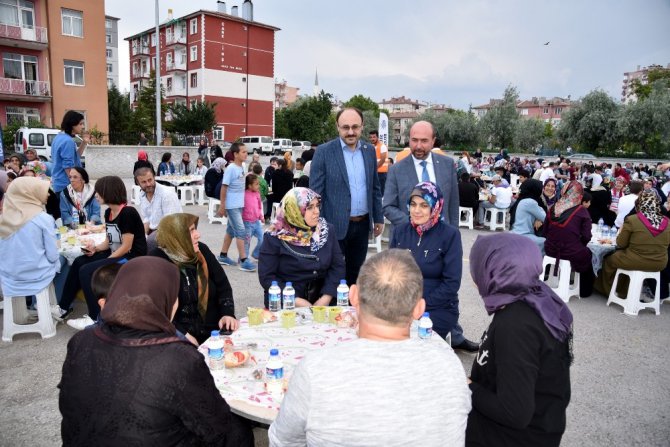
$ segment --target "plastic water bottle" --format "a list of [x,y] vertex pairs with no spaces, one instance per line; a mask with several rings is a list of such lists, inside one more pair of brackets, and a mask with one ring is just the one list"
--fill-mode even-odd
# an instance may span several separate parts
[[292,285],[292,282],[286,282],[285,286],[282,293],[283,299],[283,310],[293,310],[295,307],[295,290]]
[[279,356],[278,349],[271,349],[270,356],[266,365],[266,389],[271,395],[278,396],[283,395],[283,363]]
[[337,288],[337,306],[349,306],[349,287],[348,287],[345,279],[341,279],[339,284]]
[[210,369],[215,370],[220,370],[225,368],[224,351],[224,341],[220,336],[220,332],[215,330],[216,331],[211,331],[211,336],[207,344],[209,352],[209,363]]
[[603,234],[604,222],[603,218],[599,218],[597,226],[599,235],[601,238]]
[[268,291],[269,297],[269,310],[272,312],[277,312],[281,310],[281,290],[278,285],[276,281],[272,281],[271,286]]
[[419,319],[418,330],[418,334],[419,338],[424,339],[430,339],[432,336],[432,329],[433,325],[432,321],[429,316],[429,312],[424,312],[422,317]]

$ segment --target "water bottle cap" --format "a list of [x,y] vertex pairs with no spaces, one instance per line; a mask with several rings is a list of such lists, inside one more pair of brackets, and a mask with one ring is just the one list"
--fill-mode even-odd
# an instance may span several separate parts
[[220,336],[220,331],[216,330],[212,330],[211,333],[211,337],[216,337]]
[[292,286],[292,282],[288,281],[286,283],[286,287]]
[[270,355],[273,356],[277,356],[278,354],[278,349],[274,349],[274,348],[270,350]]
[[344,284],[342,285],[346,285],[346,279],[341,279],[340,282],[341,285]]
[[278,285],[277,281],[272,281],[271,286],[276,286]]
[[429,312],[424,312],[423,315],[423,317],[427,317],[428,319],[429,315]]

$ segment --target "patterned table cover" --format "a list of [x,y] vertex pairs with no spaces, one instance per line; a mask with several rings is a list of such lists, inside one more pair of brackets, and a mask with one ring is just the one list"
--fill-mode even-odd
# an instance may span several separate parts
[[[84,255],[80,248],[84,245],[80,241],[92,238],[96,245],[102,243],[107,237],[107,232],[99,233],[94,233],[83,235],[79,235],[72,231],[68,231],[68,233],[60,235],[60,239],[59,254],[65,257],[65,258],[70,266],[77,257]],[[77,242],[73,245],[68,244],[67,241],[68,237],[74,234]]]
[[186,176],[176,175],[166,175],[154,177],[156,181],[168,183],[176,187],[181,185],[199,182],[203,181],[203,176],[199,175],[190,175]]
[[591,250],[592,254],[592,265],[594,273],[597,277],[599,271],[602,269],[602,265],[604,257],[609,254],[616,250],[616,244],[605,244],[601,243],[594,239],[592,239],[586,246]]

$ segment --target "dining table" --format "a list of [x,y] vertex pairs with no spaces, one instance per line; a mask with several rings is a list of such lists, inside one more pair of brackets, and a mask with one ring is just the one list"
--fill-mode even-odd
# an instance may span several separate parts
[[155,180],[160,183],[169,186],[177,187],[194,183],[202,182],[204,176],[200,175],[164,175],[160,176],[156,176]]
[[70,266],[78,256],[84,255],[82,249],[86,244],[87,240],[92,240],[97,245],[103,242],[107,237],[105,225],[101,224],[92,231],[88,229],[72,229],[58,230],[58,244],[59,254],[63,256]]
[[[246,363],[239,367],[220,369],[210,369],[216,386],[230,407],[232,412],[252,421],[269,426],[277,417],[283,396],[276,396],[265,390],[264,373],[271,349],[278,349],[283,364],[285,385],[289,383],[293,371],[306,354],[313,350],[325,349],[357,339],[357,329],[349,327],[340,327],[327,321],[322,323],[315,322],[310,308],[296,308],[296,322],[294,327],[284,328],[279,318],[273,321],[250,327],[247,317],[240,319],[240,327],[229,336],[235,347],[235,351],[240,350],[247,351],[250,355]],[[447,347],[447,343],[434,332],[432,336],[427,342],[440,344]],[[207,363],[209,339],[198,347]],[[418,337],[418,321],[412,324],[411,337]],[[342,311],[355,312],[352,308],[342,307]]]
[[594,273],[597,276],[602,267],[603,261],[606,256],[612,253],[616,250],[616,238],[606,237],[608,238],[603,238],[596,236],[591,239],[591,240],[587,245],[592,254],[591,260]]

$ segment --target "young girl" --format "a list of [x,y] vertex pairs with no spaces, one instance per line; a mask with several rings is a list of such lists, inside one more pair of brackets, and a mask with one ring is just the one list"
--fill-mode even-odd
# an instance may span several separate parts
[[203,157],[198,157],[197,161],[197,165],[193,173],[195,175],[199,175],[204,177],[207,171],[207,167],[204,164],[205,161]]
[[171,153],[167,152],[162,155],[161,162],[158,167],[158,172],[159,176],[167,175],[171,175],[175,174],[175,167],[171,160]]
[[245,184],[245,196],[244,207],[242,215],[246,231],[245,246],[245,253],[250,253],[249,250],[252,236],[256,236],[258,242],[251,256],[258,260],[259,253],[259,249],[263,241],[263,230],[262,226],[264,221],[260,192],[260,184],[258,176],[252,173],[246,175]]

